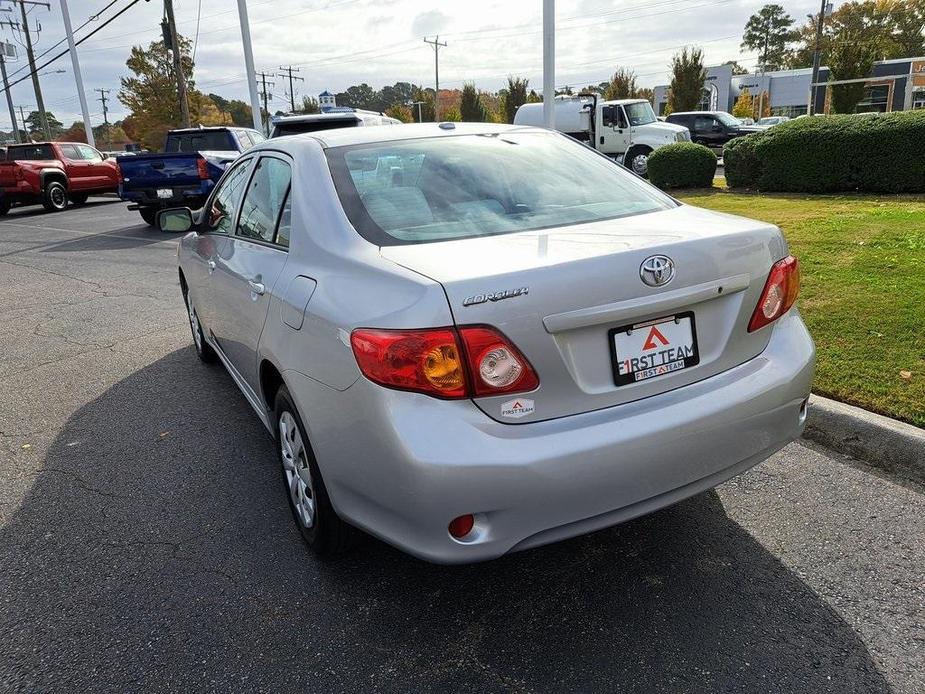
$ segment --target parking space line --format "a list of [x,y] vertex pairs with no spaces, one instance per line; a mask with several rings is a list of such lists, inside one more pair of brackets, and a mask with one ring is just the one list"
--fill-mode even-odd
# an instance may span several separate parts
[[[130,236],[105,232],[94,233],[56,227],[31,225],[5,220],[0,221],[0,226],[10,226],[75,234],[86,237],[96,237],[105,236],[111,238],[117,238],[134,241],[145,240],[141,237],[137,236]],[[155,244],[169,242],[174,239],[168,238],[149,242]]]

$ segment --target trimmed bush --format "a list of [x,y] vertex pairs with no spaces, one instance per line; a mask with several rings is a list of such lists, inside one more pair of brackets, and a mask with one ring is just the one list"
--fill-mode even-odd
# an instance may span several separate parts
[[799,118],[762,132],[733,140],[724,148],[724,165],[727,184],[733,188],[749,188],[766,191],[826,193],[851,191],[881,193],[925,192],[925,111]]
[[712,187],[717,165],[717,157],[709,148],[695,143],[685,142],[666,145],[655,150],[648,156],[648,175],[651,182],[662,189]]

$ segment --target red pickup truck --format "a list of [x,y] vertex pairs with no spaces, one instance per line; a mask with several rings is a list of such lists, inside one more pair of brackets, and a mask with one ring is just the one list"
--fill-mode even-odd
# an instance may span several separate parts
[[0,215],[6,214],[14,204],[28,205],[41,203],[47,211],[60,211],[66,209],[69,200],[74,205],[84,204],[90,194],[116,192],[118,188],[118,169],[115,162],[107,160],[94,148],[82,143],[48,142],[11,145],[7,147],[5,160],[0,161]]

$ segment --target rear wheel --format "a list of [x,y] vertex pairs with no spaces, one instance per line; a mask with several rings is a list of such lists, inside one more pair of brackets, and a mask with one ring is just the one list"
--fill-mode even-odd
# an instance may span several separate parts
[[142,207],[138,209],[141,216],[146,223],[151,226],[155,226],[156,222],[157,215],[158,209],[154,207]]
[[317,555],[330,555],[345,551],[354,543],[358,531],[340,519],[331,504],[315,458],[299,414],[286,387],[282,385],[277,392],[274,409],[279,457],[283,468],[285,486],[294,520],[304,540]]
[[86,203],[88,199],[88,194],[84,193],[72,193],[69,195],[69,199],[72,204],[76,206],[82,205]]
[[3,216],[7,214],[11,208],[11,203],[7,200],[0,200],[0,216]]
[[54,212],[58,212],[66,209],[68,201],[67,191],[63,183],[57,180],[53,180],[46,183],[43,193],[42,205],[47,211]]

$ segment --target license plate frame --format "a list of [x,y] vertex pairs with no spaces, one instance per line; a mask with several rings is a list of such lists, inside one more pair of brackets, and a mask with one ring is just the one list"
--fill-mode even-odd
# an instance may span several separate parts
[[[631,324],[622,325],[608,330],[608,339],[614,383],[618,387],[648,381],[658,377],[690,368],[699,364],[699,347],[698,343],[695,317],[693,311],[684,311],[650,320]],[[619,365],[621,358],[617,351],[616,335],[620,333],[628,333],[634,330],[641,330],[677,320],[689,319],[690,323],[692,355],[664,364],[657,365],[648,369],[638,369],[625,374],[620,373]],[[670,367],[660,373],[656,373],[637,380],[636,374],[647,370],[658,369],[663,366]]]

